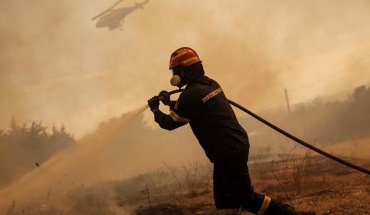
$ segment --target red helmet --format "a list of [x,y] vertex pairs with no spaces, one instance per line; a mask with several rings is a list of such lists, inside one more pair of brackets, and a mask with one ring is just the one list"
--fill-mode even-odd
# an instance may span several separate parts
[[201,61],[199,58],[199,57],[196,52],[192,49],[188,47],[181,47],[173,52],[171,55],[170,61],[169,64],[169,68],[170,70],[177,66],[181,65],[184,66],[189,66],[193,64]]

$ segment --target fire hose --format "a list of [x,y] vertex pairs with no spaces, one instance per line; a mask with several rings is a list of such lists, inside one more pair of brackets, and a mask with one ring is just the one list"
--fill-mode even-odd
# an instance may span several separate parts
[[[335,156],[316,147],[304,141],[289,133],[273,124],[256,114],[233,101],[228,99],[229,103],[244,112],[248,114],[259,121],[273,129],[281,134],[302,145],[328,158],[344,165],[351,168],[366,174],[370,176],[370,170],[361,167],[342,159]],[[182,89],[179,89],[168,92],[170,95],[181,92],[184,90]]]

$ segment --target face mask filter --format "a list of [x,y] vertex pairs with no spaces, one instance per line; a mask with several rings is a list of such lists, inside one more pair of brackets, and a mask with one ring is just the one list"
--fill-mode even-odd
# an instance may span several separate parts
[[178,75],[173,75],[170,81],[171,85],[174,86],[179,86],[181,82],[181,77]]

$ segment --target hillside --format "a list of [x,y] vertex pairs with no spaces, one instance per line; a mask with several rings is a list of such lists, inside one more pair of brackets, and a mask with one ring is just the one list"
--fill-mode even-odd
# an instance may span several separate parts
[[[26,213],[39,215],[54,214],[94,214],[98,215],[135,214],[215,214],[212,195],[212,167],[187,125],[173,133],[145,126],[142,113],[145,108],[102,122],[96,132],[86,135],[70,147],[56,153],[49,159],[35,165],[31,157],[26,161],[34,166],[18,180],[14,178],[10,185],[0,190],[0,213],[10,215]],[[241,117],[240,121],[249,133],[251,145],[249,164],[253,183],[257,191],[290,203],[299,209],[315,210],[319,214],[367,214],[370,210],[368,205],[369,183],[369,176],[357,172],[327,159],[300,146],[252,119]],[[322,102],[318,100],[304,105],[290,115],[265,115],[267,119],[308,142],[328,152],[368,169],[370,168],[369,153],[370,119],[368,113],[370,89],[362,86],[355,89],[352,95],[345,101]],[[12,132],[2,133],[2,147],[8,146],[6,140]],[[2,159],[6,160],[6,156],[16,157],[17,151],[13,153],[3,153]],[[38,141],[33,141],[33,151],[37,156]],[[11,163],[6,163],[8,167],[6,171],[12,172]],[[41,140],[45,140],[44,132],[39,132]],[[30,143],[25,135],[22,143]],[[70,137],[62,128],[63,136]],[[26,127],[22,128],[26,131],[32,131]]]

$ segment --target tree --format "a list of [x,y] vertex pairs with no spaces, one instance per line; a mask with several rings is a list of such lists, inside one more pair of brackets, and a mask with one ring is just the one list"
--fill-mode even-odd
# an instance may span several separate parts
[[53,126],[51,135],[47,131],[47,127],[42,125],[42,121],[37,122],[35,121],[31,121],[29,126],[25,122],[21,128],[17,123],[13,116],[10,123],[10,129],[7,131],[1,129],[0,136],[0,171],[1,175],[0,180],[0,187],[20,177],[25,173],[43,163],[56,153],[74,144],[75,142],[73,135],[69,134],[63,126],[59,129]]

